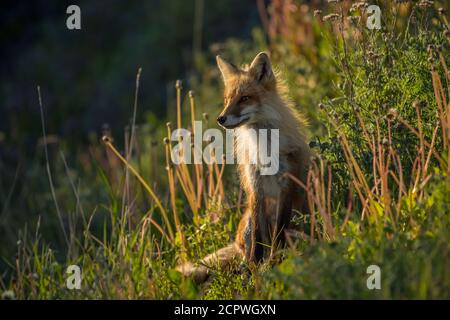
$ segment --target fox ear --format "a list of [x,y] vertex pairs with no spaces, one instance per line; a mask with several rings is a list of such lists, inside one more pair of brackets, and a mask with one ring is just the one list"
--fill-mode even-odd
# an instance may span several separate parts
[[225,83],[233,76],[237,74],[239,70],[236,66],[231,63],[230,63],[225,60],[219,55],[216,56],[217,64],[217,65],[221,72],[224,82]]
[[252,74],[256,80],[264,84],[270,84],[274,83],[275,78],[273,73],[269,56],[265,52],[261,52],[255,57],[250,66],[248,70],[250,74]]

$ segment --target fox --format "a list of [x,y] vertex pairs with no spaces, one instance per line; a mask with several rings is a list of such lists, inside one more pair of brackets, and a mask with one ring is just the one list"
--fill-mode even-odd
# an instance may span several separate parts
[[[305,193],[289,176],[290,175],[305,183],[313,154],[306,139],[307,122],[304,116],[296,110],[288,96],[288,90],[278,71],[272,67],[269,55],[265,52],[260,52],[250,64],[238,67],[218,55],[216,59],[224,85],[224,107],[216,122],[225,129],[233,129],[235,137],[234,152],[242,156],[244,160],[237,164],[240,184],[246,196],[247,206],[239,223],[234,242],[205,257],[198,264],[186,263],[176,269],[186,276],[191,277],[197,282],[205,282],[214,266],[224,269],[231,266],[233,261],[255,265],[263,261],[268,255],[285,246],[292,228],[291,223],[293,211],[307,212],[307,204]],[[250,155],[259,152],[259,147],[249,130],[278,129],[279,148],[278,171],[271,175],[262,175],[262,163],[248,161]],[[271,134],[268,139],[273,139]]]

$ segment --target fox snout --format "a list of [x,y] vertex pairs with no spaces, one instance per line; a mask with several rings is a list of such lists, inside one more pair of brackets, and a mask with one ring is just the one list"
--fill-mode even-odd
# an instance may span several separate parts
[[232,129],[237,127],[245,123],[249,120],[250,120],[251,116],[255,111],[255,108],[249,107],[241,111],[240,113],[236,114],[233,113],[229,114],[222,113],[217,119],[218,124],[223,127],[227,129]]
[[217,123],[221,126],[226,129],[232,129],[244,123],[244,122],[249,119],[241,116],[229,115],[222,115],[217,118]]
[[223,125],[225,123],[227,118],[224,116],[219,116],[217,119],[217,121],[219,125]]

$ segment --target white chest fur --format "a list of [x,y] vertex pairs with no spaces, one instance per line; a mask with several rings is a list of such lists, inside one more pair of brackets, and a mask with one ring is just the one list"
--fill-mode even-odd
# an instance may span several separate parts
[[[244,165],[244,173],[245,177],[240,177],[247,180],[255,192],[263,192],[265,197],[277,198],[284,186],[280,179],[283,174],[289,170],[289,165],[287,160],[279,150],[286,143],[277,136],[278,144],[275,158],[271,153],[270,162],[270,167],[277,170],[267,170],[267,162],[261,159],[261,153],[267,154],[274,149],[270,150],[273,146],[271,139],[274,135],[270,134],[265,136],[260,134],[256,129],[243,126],[235,130],[236,140],[235,153],[238,163]],[[259,144],[259,139],[268,137],[267,143]],[[266,148],[271,145],[268,150],[261,150],[261,148]]]

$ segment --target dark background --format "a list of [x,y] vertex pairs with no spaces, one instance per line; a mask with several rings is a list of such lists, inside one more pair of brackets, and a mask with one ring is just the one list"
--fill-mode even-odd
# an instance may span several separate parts
[[[194,56],[206,54],[205,59],[212,60],[213,56],[208,54],[209,45],[229,37],[248,38],[253,27],[260,22],[254,1],[225,1],[174,0],[168,1],[114,1],[11,1],[2,5],[0,20],[0,98],[0,129],[2,139],[27,152],[32,149],[36,138],[42,136],[36,86],[41,86],[46,114],[47,131],[73,143],[85,140],[89,132],[99,132],[103,123],[108,123],[113,129],[122,130],[131,116],[136,74],[139,67],[143,67],[138,121],[145,112],[150,112],[159,118],[165,116],[169,97],[173,97],[173,85],[176,79],[185,79],[185,87],[196,72]],[[66,25],[66,9],[72,3],[81,7],[81,30],[67,30]],[[9,156],[17,156],[17,150],[10,150]]]

